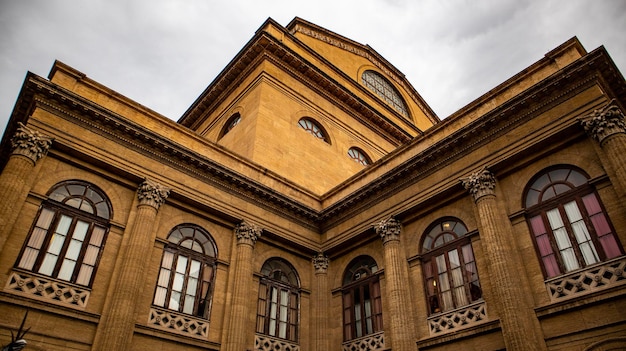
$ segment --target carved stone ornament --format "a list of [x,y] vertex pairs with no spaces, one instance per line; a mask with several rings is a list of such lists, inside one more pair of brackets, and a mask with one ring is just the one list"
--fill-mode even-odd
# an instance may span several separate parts
[[169,195],[170,189],[159,184],[153,181],[147,179],[139,185],[137,193],[138,198],[140,205],[149,205],[157,209],[163,204]]
[[312,261],[316,272],[322,273],[326,273],[327,270],[329,265],[329,258],[326,256],[321,252],[320,252],[315,256],[313,257]]
[[399,237],[401,232],[401,223],[397,220],[392,217],[381,221],[375,225],[376,232],[381,238],[384,244],[390,241],[400,241]]
[[39,132],[26,127],[23,123],[18,122],[18,126],[17,131],[11,140],[11,144],[13,149],[13,154],[17,154],[25,156],[32,160],[34,162],[46,155],[47,152],[51,145],[53,139],[51,137],[45,136]]
[[626,125],[624,113],[620,109],[615,103],[614,99],[604,107],[598,110],[594,110],[592,114],[582,119],[581,124],[587,133],[601,144],[607,138],[612,135],[620,133],[626,133]]
[[243,221],[235,227],[235,234],[239,243],[248,244],[254,246],[258,238],[261,237],[262,232],[262,228],[256,225]]
[[467,189],[474,198],[475,201],[486,195],[495,195],[495,178],[493,174],[486,169],[482,169],[466,178],[460,179],[465,189]]

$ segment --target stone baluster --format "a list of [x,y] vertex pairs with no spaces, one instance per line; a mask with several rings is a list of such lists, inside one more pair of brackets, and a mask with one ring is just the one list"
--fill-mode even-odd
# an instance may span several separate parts
[[17,219],[22,206],[28,195],[31,186],[37,174],[34,171],[37,161],[46,155],[52,143],[52,138],[46,136],[19,123],[17,131],[11,140],[12,152],[0,176],[0,254]]
[[[381,238],[383,245],[385,280],[385,292],[384,301],[388,302],[389,319],[391,325],[385,329],[385,335],[389,337],[391,348],[395,351],[403,351],[416,350],[416,339],[414,322],[410,307],[414,303],[410,296],[410,292],[408,266],[407,260],[401,246],[400,235],[402,230],[401,223],[393,217],[380,222],[375,225],[376,232]],[[386,346],[389,346],[387,342],[386,337]]]
[[169,195],[170,190],[150,180],[145,180],[139,187],[137,193],[138,203],[133,225],[128,235],[128,241],[121,260],[117,260],[119,274],[111,298],[111,302],[101,320],[94,344],[94,350],[126,350],[130,349],[135,324],[137,300],[140,296],[141,289],[144,285],[146,261],[151,259],[151,253],[156,237],[155,224],[158,211]]
[[232,276],[234,282],[228,326],[225,330],[224,339],[224,351],[239,351],[252,349],[253,337],[254,334],[247,323],[252,312],[249,307],[250,303],[253,279],[253,254],[255,243],[262,233],[262,229],[257,226],[244,221],[235,227],[235,233],[237,240],[235,257],[234,262],[234,272]]

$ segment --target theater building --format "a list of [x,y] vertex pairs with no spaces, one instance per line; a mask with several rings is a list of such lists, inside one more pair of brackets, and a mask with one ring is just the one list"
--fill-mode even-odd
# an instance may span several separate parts
[[296,17],[285,28],[270,18],[176,122],[106,87],[66,63],[55,62],[47,79],[28,72],[0,146],[0,345],[7,345],[27,312],[26,350],[221,350],[229,351],[512,350],[619,350],[626,348],[626,162],[626,81],[603,47],[588,52],[575,37],[450,116],[439,118],[397,68],[371,48]]

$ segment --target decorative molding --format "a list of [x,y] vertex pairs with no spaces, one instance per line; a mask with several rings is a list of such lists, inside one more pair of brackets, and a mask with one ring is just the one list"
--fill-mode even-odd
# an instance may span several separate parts
[[465,306],[449,312],[428,317],[427,320],[431,336],[452,331],[456,331],[460,329],[484,323],[488,320],[486,305],[485,301],[478,301],[480,302]]
[[396,70],[389,69],[390,63],[387,62],[383,63],[384,59],[381,60],[380,56],[374,55],[371,50],[367,49],[368,47],[361,44],[353,44],[346,40],[342,40],[313,29],[305,25],[297,24],[291,31],[291,33],[299,32],[303,34],[319,40],[328,44],[347,51],[367,59],[369,61],[382,72],[405,90],[406,92],[430,121],[436,123],[438,118],[434,117],[434,112],[425,104],[423,100],[413,88],[407,85],[403,74]]
[[243,221],[235,227],[235,234],[237,238],[237,244],[246,244],[252,246],[254,246],[257,240],[261,237],[262,233],[262,228],[256,225]]
[[488,195],[495,195],[495,176],[489,171],[485,169],[481,169],[468,177],[460,180],[464,188],[468,190],[473,197],[476,202],[482,197]]
[[375,225],[376,232],[381,238],[383,245],[391,241],[399,241],[402,228],[401,222],[392,217],[385,220],[382,220]]
[[195,337],[208,338],[209,321],[168,310],[157,308],[153,306],[150,310],[148,322],[148,326],[168,331]]
[[139,185],[137,192],[138,199],[140,205],[148,205],[153,207],[158,210],[165,201],[169,195],[170,189],[159,184],[151,180],[147,179]]
[[18,127],[16,132],[11,140],[11,145],[13,149],[12,154],[25,156],[35,163],[40,159],[46,155],[52,143],[53,138],[44,135],[38,131],[26,127],[22,122],[18,122]]
[[363,337],[351,340],[343,343],[342,346],[342,351],[367,351],[384,350],[385,348],[384,332],[381,332],[376,333],[367,335]]
[[282,339],[272,337],[265,335],[259,334],[255,334],[255,342],[254,351],[300,351],[300,347],[298,344]]
[[622,134],[626,133],[626,123],[624,113],[617,105],[615,99],[613,99],[601,109],[595,110],[588,116],[583,118],[580,122],[584,129],[590,136],[601,144],[609,137],[616,134]]
[[320,251],[317,255],[312,258],[313,266],[314,264],[315,272],[316,274],[320,273],[323,274],[327,273],[327,270],[329,266],[329,258],[321,252]]
[[626,256],[621,257],[608,261],[600,265],[596,265],[580,270],[547,280],[545,283],[552,302],[560,301],[590,293],[626,283]]
[[7,282],[6,289],[23,293],[48,301],[52,300],[67,305],[85,308],[87,304],[90,295],[90,291],[86,289],[82,289],[66,283],[54,280],[51,278],[47,279],[22,272],[12,272]]

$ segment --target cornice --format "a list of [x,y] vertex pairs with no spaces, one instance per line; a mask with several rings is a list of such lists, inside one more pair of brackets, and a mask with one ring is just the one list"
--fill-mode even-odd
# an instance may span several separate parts
[[317,219],[319,215],[317,211],[277,192],[204,156],[158,135],[150,130],[98,105],[39,77],[35,76],[29,78],[26,88],[37,92],[32,101],[38,107],[79,124],[96,133],[156,160],[202,180],[227,192],[251,202],[260,207],[314,230],[318,230]]
[[403,87],[404,89],[432,123],[436,124],[441,121],[434,112],[421,96],[406,79],[404,74],[374,50],[371,46],[358,43],[331,31],[306,21],[300,18],[296,18],[286,27],[292,35],[297,32],[359,56],[366,59],[383,72],[397,84]]
[[[567,97],[575,94],[594,84],[608,84],[607,90],[615,92],[624,101],[626,85],[604,50],[598,50],[591,53],[553,75],[547,78],[441,140],[398,166],[321,211],[319,220],[323,225],[322,232],[396,194],[448,164],[463,157],[472,151],[486,144],[491,140],[524,123],[564,101]],[[435,128],[426,132],[423,138],[417,139],[402,149],[407,150],[441,128]],[[456,182],[454,186],[460,187],[460,183]]]
[[363,120],[367,121],[366,125],[376,127],[394,141],[393,143],[397,145],[409,142],[413,137],[394,123],[379,113],[360,98],[272,36],[264,32],[260,32],[244,48],[200,96],[178,121],[181,124],[193,129],[228,96],[233,89],[239,85],[246,75],[265,59],[271,59],[275,63],[281,63],[280,67],[287,68],[290,73],[321,94],[331,98],[337,105],[345,110],[348,109],[350,115],[363,117],[358,119],[364,124]]

